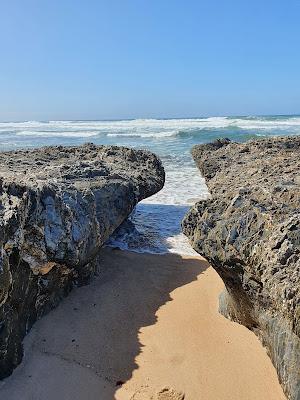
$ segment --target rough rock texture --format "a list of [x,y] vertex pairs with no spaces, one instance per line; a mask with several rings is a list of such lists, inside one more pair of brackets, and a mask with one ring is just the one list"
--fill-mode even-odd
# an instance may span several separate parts
[[300,400],[300,173],[300,137],[295,137],[251,141],[243,144],[231,143],[228,139],[219,140],[212,144],[198,145],[192,151],[193,156],[206,181],[212,197],[196,204],[189,212],[183,222],[183,231],[189,238],[195,250],[208,259],[224,281],[227,290],[220,296],[220,310],[223,314],[253,330],[260,338],[266,347],[277,370],[280,381],[288,397],[294,400]]
[[58,304],[61,298],[69,292],[73,285],[85,283],[97,270],[96,256],[99,249],[112,233],[132,211],[137,202],[161,189],[164,183],[164,171],[160,161],[150,152],[112,146],[106,147],[89,144],[78,147],[50,147],[33,150],[0,153],[0,360],[0,378],[9,375],[22,358],[22,340],[36,319]]

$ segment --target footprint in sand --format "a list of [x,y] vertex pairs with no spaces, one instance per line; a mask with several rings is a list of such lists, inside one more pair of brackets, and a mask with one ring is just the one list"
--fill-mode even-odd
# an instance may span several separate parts
[[130,400],[183,400],[185,399],[185,395],[183,392],[179,392],[169,387],[165,387],[158,392],[157,392],[155,396],[150,394],[151,390],[152,389],[147,386],[146,387],[142,387],[134,393]]
[[156,399],[159,400],[184,400],[185,396],[184,393],[175,391],[174,389],[167,387],[165,387],[157,393]]

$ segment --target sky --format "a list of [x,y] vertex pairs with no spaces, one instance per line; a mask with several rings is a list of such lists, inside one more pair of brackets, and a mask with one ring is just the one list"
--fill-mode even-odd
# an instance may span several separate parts
[[0,121],[74,119],[170,118],[233,115],[300,114],[300,1],[254,0],[181,0],[0,0]]

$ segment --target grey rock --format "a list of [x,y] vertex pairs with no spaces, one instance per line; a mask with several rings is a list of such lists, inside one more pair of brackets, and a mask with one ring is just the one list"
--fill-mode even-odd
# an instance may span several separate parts
[[77,147],[48,147],[39,149],[0,153],[0,345],[0,378],[7,377],[22,359],[22,339],[36,320],[58,304],[74,285],[87,283],[98,267],[97,256],[100,248],[131,212],[138,201],[152,195],[161,189],[164,183],[164,171],[160,160],[150,152],[113,146],[106,147],[89,144]]
[[206,181],[212,197],[194,205],[186,216],[182,224],[183,231],[188,237],[194,249],[206,258],[216,270],[225,283],[226,290],[220,297],[220,310],[225,316],[246,326],[257,334],[266,348],[277,370],[279,378],[288,399],[300,400],[300,174],[300,137],[287,137],[251,141],[243,144],[233,143],[226,139],[220,140],[212,144],[195,146],[192,151],[193,156]]

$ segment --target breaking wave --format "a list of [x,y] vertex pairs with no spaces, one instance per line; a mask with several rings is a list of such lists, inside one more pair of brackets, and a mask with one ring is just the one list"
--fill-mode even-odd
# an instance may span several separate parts
[[300,117],[210,117],[208,118],[182,119],[144,119],[113,121],[48,121],[6,122],[0,123],[0,133],[9,133],[21,136],[28,136],[87,137],[106,135],[109,137],[117,137],[122,136],[147,138],[168,138],[180,135],[190,134],[196,136],[208,131],[220,130],[224,132],[228,132],[237,130],[248,131],[257,131],[258,135],[262,131],[276,134],[288,131],[292,134],[300,134]]

